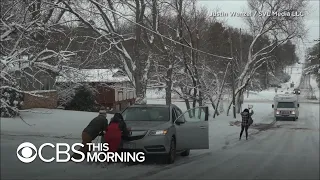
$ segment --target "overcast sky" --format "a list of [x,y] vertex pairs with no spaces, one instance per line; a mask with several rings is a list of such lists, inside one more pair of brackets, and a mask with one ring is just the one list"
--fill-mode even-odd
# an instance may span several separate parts
[[[298,48],[298,52],[297,52],[300,58],[304,57],[305,52],[306,48],[307,48],[315,44],[314,40],[319,38],[319,0],[310,0],[309,5],[310,5],[309,12],[310,13],[307,17],[306,27],[308,30],[307,38],[304,43],[300,42],[297,48]],[[247,1],[245,0],[199,0],[198,5],[207,7],[212,12],[216,11],[217,9],[221,12],[246,12],[247,6]],[[246,25],[241,17],[222,17],[218,20],[222,20],[227,23],[227,24],[237,28],[247,29]],[[305,60],[301,59],[301,62]]]

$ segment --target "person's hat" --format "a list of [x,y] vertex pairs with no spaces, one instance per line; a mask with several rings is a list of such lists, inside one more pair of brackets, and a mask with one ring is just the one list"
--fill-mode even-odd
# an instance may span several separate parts
[[105,108],[106,107],[100,107],[99,114],[106,114],[107,112]]

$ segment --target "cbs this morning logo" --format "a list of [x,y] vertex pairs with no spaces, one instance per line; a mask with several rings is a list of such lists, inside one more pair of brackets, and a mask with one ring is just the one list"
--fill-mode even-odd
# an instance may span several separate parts
[[[66,143],[55,143],[57,144],[49,143],[45,143],[39,146],[39,149],[33,144],[29,142],[25,142],[20,144],[17,149],[16,154],[19,160],[24,163],[30,163],[34,161],[38,157],[43,162],[49,163],[54,161],[60,163],[69,162],[70,160],[74,162],[84,162],[82,161],[99,163],[108,162],[121,162],[125,163],[130,162],[139,162],[141,163],[145,161],[145,156],[144,152],[119,152],[121,153],[115,152],[108,152],[109,150],[108,143],[87,143],[90,152],[86,154],[78,150],[81,146],[83,149],[84,145],[81,143],[77,143],[70,145]],[[50,158],[45,158],[44,155],[43,150],[46,146],[55,149],[55,156]],[[69,152],[70,150],[74,153],[78,154],[82,157],[80,159],[76,159],[70,156]],[[47,153],[46,157],[49,155]]]

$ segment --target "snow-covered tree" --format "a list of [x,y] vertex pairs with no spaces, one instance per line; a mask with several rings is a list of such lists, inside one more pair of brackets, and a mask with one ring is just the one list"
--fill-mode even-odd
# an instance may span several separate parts
[[[146,88],[148,80],[148,75],[150,67],[150,59],[151,55],[149,43],[152,43],[152,38],[148,37],[143,28],[141,28],[145,25],[146,7],[147,2],[145,0],[125,1],[98,0],[78,1],[61,0],[65,7],[63,7],[73,19],[81,22],[88,27],[91,28],[95,35],[104,42],[101,46],[108,47],[106,51],[101,53],[100,56],[108,52],[112,51],[117,59],[122,63],[122,66],[130,79],[136,91],[137,99],[137,103],[145,101],[146,92]],[[122,33],[123,28],[128,27],[127,23],[134,24],[134,30],[129,33],[123,34]],[[132,46],[129,48],[125,44],[129,42]],[[91,21],[95,23],[90,23]]]
[[315,75],[317,83],[318,83],[318,87],[320,88],[320,39],[319,39],[317,43],[310,48],[309,47],[306,60],[307,62],[307,66],[304,70],[304,73],[308,74],[312,74]]
[[[236,93],[236,108],[239,113],[241,101],[240,100],[243,94],[245,88],[253,77],[256,70],[273,57],[271,53],[280,45],[291,39],[298,38],[302,38],[306,33],[304,24],[306,16],[296,16],[301,14],[306,15],[308,2],[304,0],[290,1],[292,0],[248,0],[249,10],[253,12],[254,16],[246,17],[246,23],[247,21],[254,38],[249,48],[248,60],[239,76],[237,80]],[[268,45],[260,48],[256,47],[257,43],[265,36],[268,37],[269,41]],[[229,108],[231,107],[231,102]]]
[[0,22],[1,38],[0,69],[1,73],[0,79],[1,85],[1,115],[8,116],[13,116],[19,114],[19,109],[21,98],[23,93],[31,93],[21,89],[21,83],[20,79],[31,79],[34,81],[40,81],[34,76],[39,72],[56,74],[65,68],[68,61],[74,53],[65,50],[57,51],[47,48],[46,45],[50,40],[50,33],[54,31],[58,33],[60,29],[56,27],[56,23],[62,17],[60,17],[63,11],[52,12],[60,1],[41,1],[37,0],[31,1],[9,0],[5,0],[1,2],[1,24]]

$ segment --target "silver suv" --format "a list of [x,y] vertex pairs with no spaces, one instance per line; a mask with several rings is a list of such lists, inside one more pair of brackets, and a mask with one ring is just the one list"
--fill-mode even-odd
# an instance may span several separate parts
[[148,104],[146,105],[133,105],[125,109],[122,113],[123,116],[131,135],[128,141],[123,142],[122,151],[143,151],[147,154],[165,155],[166,163],[174,163],[176,154],[179,153],[183,156],[188,156],[191,149],[209,149],[208,122],[208,107],[198,107],[184,112],[175,105],[155,105]]

